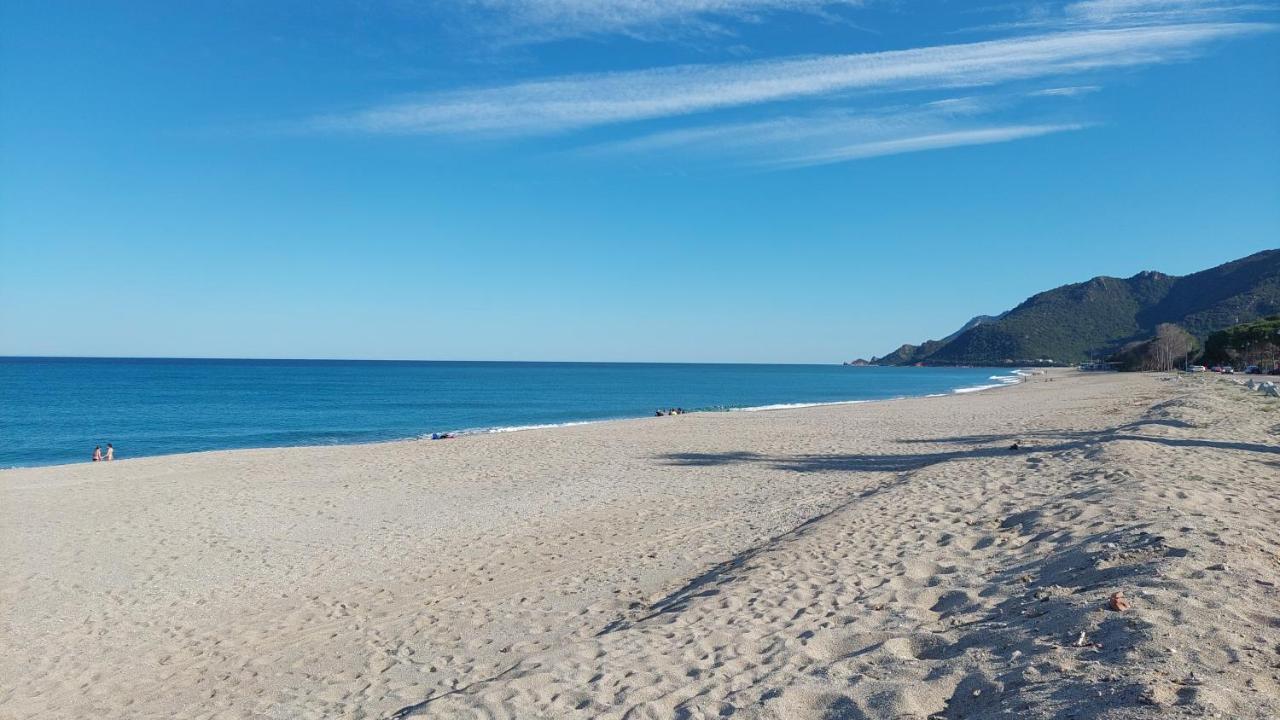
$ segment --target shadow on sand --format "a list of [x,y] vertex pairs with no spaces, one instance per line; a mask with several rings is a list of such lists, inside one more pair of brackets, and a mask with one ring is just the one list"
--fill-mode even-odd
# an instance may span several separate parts
[[[992,434],[923,439],[901,440],[901,444],[918,446],[949,445],[963,447],[944,451],[895,454],[840,454],[768,455],[747,451],[736,451],[721,453],[672,453],[658,456],[659,460],[670,465],[693,466],[717,466],[741,464],[765,464],[777,469],[798,472],[908,472],[951,461],[1009,456],[1014,454],[1031,455],[1069,451],[1120,441],[1142,442],[1179,448],[1207,448],[1242,451],[1280,456],[1280,446],[1194,438],[1175,438],[1138,433],[1145,426],[1192,428],[1196,427],[1183,421],[1158,419],[1135,422],[1095,431],[1035,431],[1016,434]],[[1015,442],[1022,446],[1017,450],[1011,449]]]

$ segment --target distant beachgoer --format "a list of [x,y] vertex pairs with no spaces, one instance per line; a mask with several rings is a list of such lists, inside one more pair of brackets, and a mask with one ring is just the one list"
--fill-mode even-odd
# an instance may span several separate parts
[[108,443],[105,458],[106,461],[112,461],[114,458],[114,451],[112,443]]
[[103,457],[102,453],[101,446],[95,446],[92,459],[95,462],[102,461]]

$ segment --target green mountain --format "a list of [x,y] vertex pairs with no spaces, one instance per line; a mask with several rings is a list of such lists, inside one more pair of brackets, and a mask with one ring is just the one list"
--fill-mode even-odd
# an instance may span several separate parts
[[919,345],[905,344],[885,356],[871,359],[871,363],[878,365],[910,365],[922,361],[964,332],[985,323],[989,323],[1000,318],[1001,316],[980,315],[973,318],[967,322],[959,329],[941,340],[929,340]]
[[973,365],[1068,364],[1106,356],[1128,343],[1153,337],[1157,325],[1175,323],[1202,340],[1215,330],[1280,312],[1280,250],[1268,250],[1200,272],[1180,277],[1149,271],[1126,278],[1100,277],[1037,294],[1000,316],[964,329],[946,339],[919,346],[905,346],[877,361],[881,364]]

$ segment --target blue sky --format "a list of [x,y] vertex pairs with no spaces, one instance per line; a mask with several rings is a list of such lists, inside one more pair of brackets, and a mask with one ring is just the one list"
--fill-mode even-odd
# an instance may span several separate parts
[[14,0],[0,12],[0,354],[167,356],[832,362],[947,334],[973,315],[1006,310],[1034,292],[1101,274],[1127,276],[1146,268],[1185,274],[1280,244],[1280,12],[1277,3],[1198,0],[1076,0],[1065,2],[915,2],[911,0],[452,0],[386,2],[63,3]]

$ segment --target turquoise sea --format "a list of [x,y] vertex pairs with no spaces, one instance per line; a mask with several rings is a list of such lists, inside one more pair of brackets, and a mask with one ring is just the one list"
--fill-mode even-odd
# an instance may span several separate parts
[[658,409],[680,407],[690,411],[760,410],[773,407],[946,394],[996,386],[1014,379],[1009,370],[973,368],[861,368],[825,365],[558,363],[157,359],[0,358],[0,468],[88,461],[95,445],[115,444],[117,459],[205,450],[366,442],[427,436],[437,432],[484,432],[652,415]]

